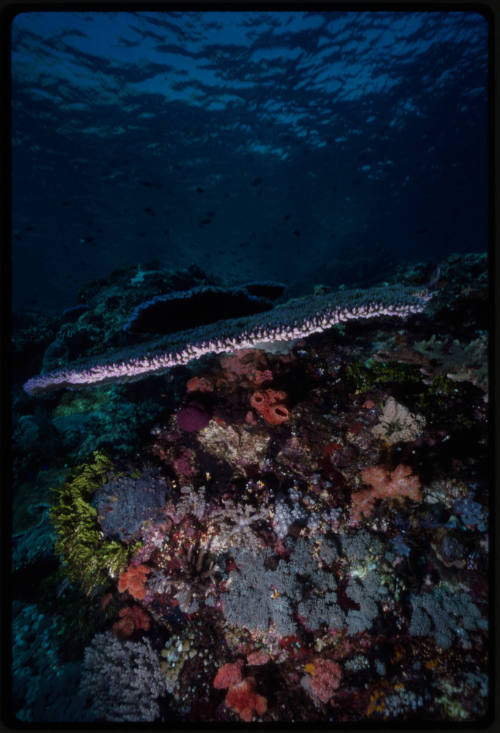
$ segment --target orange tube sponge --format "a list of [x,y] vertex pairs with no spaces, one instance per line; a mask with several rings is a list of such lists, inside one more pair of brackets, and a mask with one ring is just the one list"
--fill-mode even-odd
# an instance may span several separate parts
[[288,420],[290,415],[288,409],[280,402],[286,398],[286,392],[268,389],[254,392],[250,399],[251,406],[259,412],[269,424],[276,425]]

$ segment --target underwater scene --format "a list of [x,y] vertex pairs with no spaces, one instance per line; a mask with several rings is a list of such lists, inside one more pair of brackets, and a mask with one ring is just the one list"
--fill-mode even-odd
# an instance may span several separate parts
[[325,11],[46,11],[17,13],[10,23],[12,300],[10,694],[4,696],[4,716],[12,726],[145,724],[175,727],[296,725],[485,724],[490,715],[488,506],[490,486],[488,355],[491,312],[488,264],[488,20],[472,11]]

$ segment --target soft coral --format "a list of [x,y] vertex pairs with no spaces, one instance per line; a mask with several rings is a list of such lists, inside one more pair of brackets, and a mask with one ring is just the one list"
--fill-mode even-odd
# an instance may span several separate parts
[[390,473],[382,466],[374,466],[364,469],[361,475],[364,482],[373,488],[356,492],[352,495],[351,518],[356,522],[360,521],[363,516],[368,517],[371,513],[376,498],[384,498],[399,499],[407,497],[419,502],[421,497],[419,476],[413,475],[410,467],[400,464]]

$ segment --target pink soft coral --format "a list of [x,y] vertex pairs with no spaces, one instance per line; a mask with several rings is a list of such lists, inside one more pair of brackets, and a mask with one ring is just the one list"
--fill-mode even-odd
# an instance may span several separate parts
[[312,693],[320,700],[325,703],[331,698],[334,692],[338,687],[340,683],[342,675],[342,669],[339,664],[331,660],[325,659],[317,659],[311,667],[312,676],[311,687]]
[[362,471],[362,480],[372,488],[356,492],[352,494],[351,519],[358,523],[363,516],[367,517],[371,514],[375,500],[379,498],[385,498],[400,499],[404,497],[417,501],[421,500],[420,483],[418,476],[413,475],[410,467],[400,464],[390,473],[382,466],[373,466]]
[[261,715],[267,711],[267,699],[255,691],[256,683],[254,677],[247,677],[243,678],[242,671],[243,661],[239,660],[235,663],[229,663],[222,666],[217,673],[213,681],[214,688],[219,689],[228,689],[225,699],[225,705],[239,714],[241,720],[248,722],[252,721],[254,715],[254,711]]

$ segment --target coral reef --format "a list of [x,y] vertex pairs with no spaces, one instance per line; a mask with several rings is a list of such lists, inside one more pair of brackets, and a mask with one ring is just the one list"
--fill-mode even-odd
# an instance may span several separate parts
[[[99,293],[112,297],[119,281],[134,290],[134,298],[119,300],[105,322],[120,330],[138,304],[161,295],[161,281],[154,269],[123,272],[109,289],[100,283],[86,293],[87,308],[70,313],[59,331],[60,357],[48,353],[41,400],[31,400],[18,385],[16,396],[16,520],[14,542],[14,714],[22,721],[200,724],[355,724],[484,722],[489,706],[488,570],[489,484],[488,410],[484,378],[484,259],[466,256],[445,262],[431,301],[422,287],[434,269],[424,264],[406,267],[397,285],[353,293],[338,291],[277,305],[265,313],[158,339],[153,347],[128,341],[119,364],[119,382],[130,367],[129,357],[137,358],[137,382],[98,387],[103,372],[90,317],[100,311]],[[73,378],[86,382],[88,364],[72,367],[76,346],[71,344],[81,325],[95,363],[96,388],[56,393],[50,370],[68,367]],[[184,291],[207,283],[184,275],[165,292]],[[103,367],[114,370],[116,342],[110,336],[104,345],[113,349]],[[89,452],[100,441],[99,426],[105,427],[106,452]],[[52,455],[34,448],[45,436]],[[162,356],[181,367],[167,372]],[[151,373],[165,373],[162,379],[141,379]],[[474,361],[469,342],[483,354]],[[33,454],[22,458],[23,440]],[[59,430],[68,431],[68,439],[58,441]],[[261,345],[269,336],[284,341]]]

